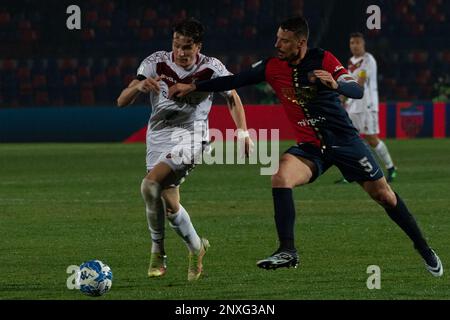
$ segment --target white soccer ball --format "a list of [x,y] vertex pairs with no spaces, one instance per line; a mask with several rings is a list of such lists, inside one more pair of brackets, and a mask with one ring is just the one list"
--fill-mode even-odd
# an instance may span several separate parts
[[109,266],[98,260],[90,260],[80,265],[80,269],[77,273],[76,279],[76,283],[82,293],[89,296],[100,296],[104,294],[109,291],[112,285],[112,281],[113,277],[112,272]]

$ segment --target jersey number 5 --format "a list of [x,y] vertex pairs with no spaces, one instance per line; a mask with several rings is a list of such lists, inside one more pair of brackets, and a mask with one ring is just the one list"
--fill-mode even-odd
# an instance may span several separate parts
[[369,173],[373,170],[373,166],[372,165],[369,161],[367,157],[363,157],[363,158],[359,160],[360,165],[365,169],[363,170]]

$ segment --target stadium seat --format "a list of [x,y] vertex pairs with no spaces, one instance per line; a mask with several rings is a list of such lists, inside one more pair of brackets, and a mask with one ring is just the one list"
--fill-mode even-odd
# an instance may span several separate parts
[[157,14],[155,10],[151,9],[146,9],[143,16],[143,20],[149,21],[153,21],[154,20],[157,18]]
[[48,96],[48,92],[47,91],[43,91],[37,90],[39,91],[36,91],[34,99],[34,104],[38,106],[44,106],[49,105],[50,101]]
[[21,30],[21,41],[26,42],[33,42],[38,40],[39,39],[37,31],[30,29],[23,29],[25,30]]
[[85,17],[84,19],[88,26],[94,26],[98,19],[98,15],[97,11],[93,10],[90,10],[86,12]]
[[132,18],[128,20],[128,25],[127,23],[128,28],[133,29],[137,29],[139,28],[141,24],[140,20],[135,18]]
[[93,89],[93,84],[90,82],[86,82],[88,83],[83,83],[81,87],[81,104],[85,106],[91,106],[95,104],[96,103],[95,98],[94,90]]
[[3,11],[4,12],[0,12],[0,27],[2,27],[9,24],[11,21],[11,16],[9,12]]
[[83,29],[81,38],[82,38],[83,41],[92,41],[96,38],[96,34],[94,29]]
[[78,77],[80,81],[86,81],[91,79],[91,77],[90,68],[87,66],[80,66],[78,69]]
[[19,105],[22,106],[28,106],[33,105],[33,90],[31,82],[27,81],[23,82],[20,82],[19,87]]
[[21,30],[26,30],[31,29],[31,22],[27,20],[20,20],[18,25],[18,29]]
[[141,28],[139,31],[139,40],[143,41],[147,41],[153,38],[154,34],[154,32],[152,28],[146,27],[148,28]]
[[18,68],[17,72],[17,76],[18,80],[22,82],[23,81],[30,81],[31,76],[31,72],[29,68],[26,66],[22,66]]

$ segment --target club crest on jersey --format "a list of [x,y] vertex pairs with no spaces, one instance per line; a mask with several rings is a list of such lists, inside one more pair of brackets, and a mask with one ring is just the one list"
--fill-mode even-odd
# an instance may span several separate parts
[[309,102],[317,96],[317,88],[316,84],[311,86],[303,86],[296,88],[290,88],[292,87],[285,88],[281,88],[281,93],[282,91],[283,96],[291,102],[296,104],[302,106]]

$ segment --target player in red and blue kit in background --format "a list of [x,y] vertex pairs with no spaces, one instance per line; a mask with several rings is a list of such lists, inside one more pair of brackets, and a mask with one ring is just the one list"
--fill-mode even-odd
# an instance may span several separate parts
[[370,150],[360,137],[339,100],[339,94],[356,99],[362,98],[364,90],[348,73],[338,60],[329,52],[319,48],[309,49],[307,43],[309,32],[308,25],[304,17],[295,17],[287,20],[280,24],[275,45],[278,51],[278,57],[273,57],[254,64],[251,69],[235,75],[189,84],[176,84],[170,88],[169,95],[178,97],[186,95],[193,91],[208,92],[224,91],[266,81],[273,87],[296,133],[297,144],[286,151],[280,160],[279,169],[272,177],[272,190],[275,214],[275,220],[280,246],[272,255],[257,262],[258,267],[268,269],[297,266],[299,261],[294,239],[295,212],[292,188],[312,182],[333,165],[337,166],[347,180],[358,182],[371,197],[384,208],[389,216],[412,240],[415,248],[424,260],[427,269],[433,276],[443,276],[443,266],[435,251],[430,248],[414,218],[398,194],[391,189]]

